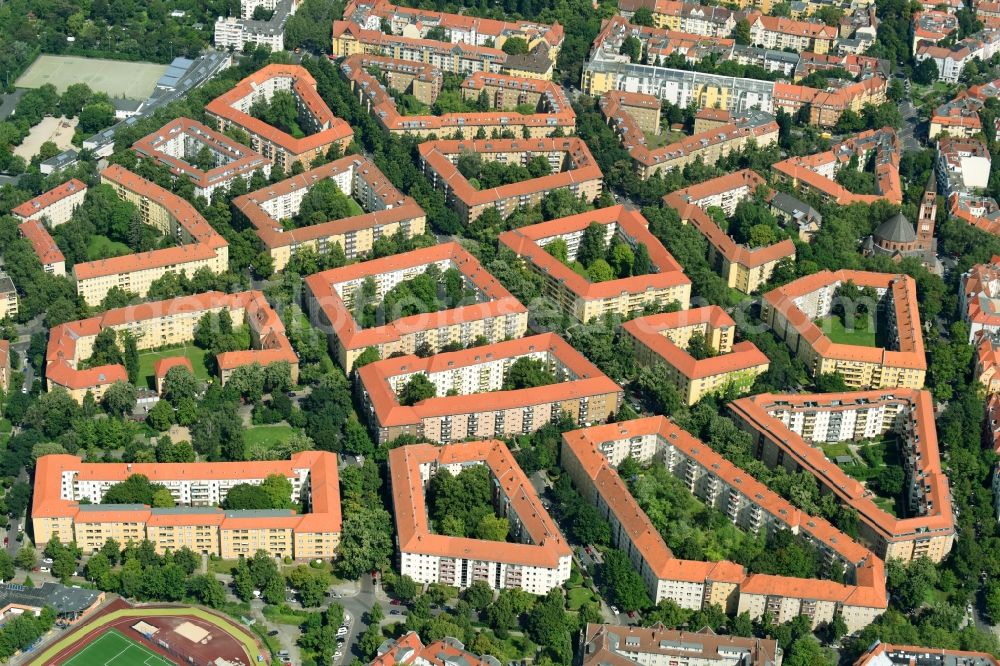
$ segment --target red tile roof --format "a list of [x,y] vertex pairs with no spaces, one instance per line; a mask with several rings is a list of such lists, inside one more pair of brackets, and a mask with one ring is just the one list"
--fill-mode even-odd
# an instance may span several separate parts
[[[360,349],[399,340],[402,335],[439,328],[463,322],[527,312],[526,308],[497,280],[484,269],[476,258],[457,243],[450,242],[322,272],[304,278],[306,285],[344,349]],[[345,283],[411,268],[423,267],[446,260],[462,274],[469,284],[474,286],[485,301],[437,312],[416,314],[367,329],[360,327],[336,287]]]
[[[339,533],[341,528],[341,511],[336,454],[322,451],[306,451],[293,454],[288,461],[173,463],[85,463],[77,456],[61,454],[41,456],[36,465],[31,519],[70,517],[76,522],[131,522],[162,526],[182,524],[218,524],[223,529],[261,529],[271,527],[286,527],[298,533],[331,532]],[[299,470],[309,470],[309,501],[310,513],[285,517],[243,517],[242,512],[217,512],[193,511],[187,514],[181,511],[168,515],[156,513],[147,507],[139,510],[123,509],[116,505],[108,505],[107,509],[81,511],[79,502],[63,498],[62,491],[63,474],[71,474],[75,480],[120,482],[135,474],[142,474],[154,482],[225,479],[234,480],[264,478],[272,473],[291,478],[299,477]]]
[[[500,242],[553,278],[559,281],[581,299],[592,300],[616,297],[624,292],[635,293],[690,284],[690,280],[683,272],[683,268],[648,229],[648,223],[639,211],[626,209],[621,204],[552,220],[502,233],[499,237]],[[620,233],[635,242],[645,244],[655,273],[595,283],[580,275],[547,252],[539,241],[583,230],[592,223],[604,225],[615,224]]]
[[33,249],[43,266],[65,261],[64,256],[40,219],[30,219],[19,226],[21,233],[30,243]]
[[[353,130],[345,121],[334,116],[317,92],[315,80],[303,66],[287,64],[270,64],[242,80],[229,91],[210,102],[205,108],[207,113],[235,124],[251,133],[266,139],[292,155],[300,155],[335,142],[349,141],[353,135]],[[236,104],[256,94],[257,89],[271,79],[290,79],[291,88],[301,107],[312,116],[321,129],[313,134],[298,139],[236,108]]]
[[[410,355],[369,363],[357,371],[380,428],[416,424],[424,418],[480,411],[484,406],[476,398],[486,396],[490,409],[500,410],[539,404],[547,404],[582,397],[622,392],[620,388],[594,365],[556,334],[547,333],[458,351],[442,353],[426,358]],[[388,379],[398,375],[419,373],[432,374],[450,369],[480,364],[506,358],[514,359],[531,353],[545,351],[555,356],[577,379],[556,384],[516,390],[496,391],[484,394],[459,395],[428,398],[411,406],[402,406]]]
[[[464,559],[501,562],[518,565],[557,568],[561,561],[572,556],[572,552],[557,526],[544,509],[530,482],[504,443],[497,439],[441,446],[418,444],[390,449],[388,463],[399,549],[403,552]],[[475,462],[486,464],[528,537],[529,543],[513,543],[454,537],[432,533],[428,524],[422,468]]]
[[154,373],[154,377],[158,379],[165,377],[169,370],[175,367],[184,367],[193,374],[194,370],[190,359],[185,356],[170,356],[159,359],[155,362],[153,367]]
[[86,184],[78,179],[74,178],[38,196],[11,209],[12,214],[24,220],[34,217],[41,217],[45,215],[45,210],[62,199],[87,190]]

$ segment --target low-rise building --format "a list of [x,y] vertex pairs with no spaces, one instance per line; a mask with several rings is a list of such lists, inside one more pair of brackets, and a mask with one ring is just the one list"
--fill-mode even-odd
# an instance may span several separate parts
[[[464,589],[476,581],[484,581],[492,590],[515,588],[541,596],[558,587],[570,578],[573,553],[556,524],[548,515],[532,485],[504,443],[497,439],[444,445],[418,444],[394,448],[388,454],[388,473],[396,527],[400,572],[420,584],[442,584]],[[425,487],[441,469],[454,474],[474,465],[484,465],[490,474],[494,512],[508,520],[510,527],[508,541],[502,542],[434,533],[429,524]]]
[[[435,188],[443,191],[448,202],[466,223],[474,222],[486,209],[495,208],[502,217],[506,217],[518,209],[537,205],[547,193],[566,188],[576,197],[592,201],[601,195],[603,175],[585,142],[578,137],[513,140],[440,140],[421,143],[418,147],[422,169]],[[476,153],[484,161],[496,161],[501,163],[526,165],[531,159],[541,156],[548,160],[552,174],[480,191],[462,175],[457,166],[458,158],[464,153]]]
[[[860,525],[860,539],[882,558],[908,561],[924,556],[938,563],[950,552],[956,533],[948,480],[942,470],[934,420],[934,407],[930,392],[895,388],[890,390],[827,394],[761,394],[736,400],[729,407],[737,423],[753,437],[753,452],[769,467],[782,466],[791,473],[804,471],[815,477],[823,491],[833,493],[841,503],[856,512]],[[906,476],[902,499],[907,507],[906,518],[899,518],[879,506],[868,488],[851,477],[825,455],[820,445],[830,442],[849,442],[874,439],[893,433],[898,436],[903,470]]]
[[23,222],[32,219],[42,220],[50,227],[54,227],[70,221],[74,212],[84,201],[88,187],[80,180],[74,178],[38,196],[11,209],[11,214]]
[[[403,435],[421,437],[433,442],[446,443],[471,438],[489,438],[530,433],[566,415],[578,424],[603,421],[618,411],[622,400],[622,390],[594,365],[557,335],[547,333],[454,352],[441,353],[425,358],[409,355],[369,363],[358,370],[360,396],[370,425],[379,444],[390,442]],[[521,358],[529,358],[542,363],[557,383],[518,389],[504,389],[505,376],[511,365]],[[415,374],[423,374],[435,388],[435,395],[408,406],[400,402],[399,394]]]
[[947,197],[955,193],[974,193],[987,187],[991,170],[991,156],[985,141],[978,138],[966,139],[955,137],[940,137],[937,144],[937,159],[936,168],[938,181],[942,194]]
[[666,195],[663,200],[665,205],[677,211],[683,224],[690,223],[709,243],[709,261],[725,280],[728,286],[747,294],[755,292],[765,285],[780,262],[787,260],[795,261],[795,245],[789,238],[768,245],[754,248],[737,242],[718,225],[705,211],[710,207],[719,207],[728,216],[732,216],[740,202],[756,195],[759,189],[764,188],[768,193],[768,197],[773,195],[762,178],[749,169],[719,177]]
[[[609,91],[600,98],[599,105],[607,121],[616,131],[629,154],[641,178],[646,179],[658,172],[682,168],[689,163],[700,160],[706,164],[714,164],[732,152],[742,150],[750,143],[763,148],[777,143],[779,128],[773,116],[764,112],[754,111],[732,122],[708,128],[670,144],[651,149],[647,147],[647,134],[659,134],[659,100],[651,95],[613,91]],[[656,108],[656,125],[652,126],[650,110]]]
[[876,642],[855,662],[853,666],[911,666],[915,664],[922,666],[1000,666],[1000,661],[988,653],[915,646],[905,646]]
[[[902,185],[899,173],[899,167],[901,150],[898,137],[892,128],[887,127],[880,130],[868,130],[834,145],[830,150],[803,157],[792,157],[771,165],[775,178],[795,188],[814,194],[824,201],[842,205],[857,203],[870,204],[881,199],[897,204],[902,204]],[[850,168],[864,169],[874,155],[874,171],[877,194],[856,194],[848,190],[835,180],[836,175],[841,169]]]
[[167,273],[186,273],[190,278],[199,268],[206,268],[215,274],[228,271],[228,243],[189,202],[152,182],[141,177],[119,165],[111,165],[101,172],[102,182],[114,188],[119,198],[133,203],[138,210],[142,222],[179,241],[178,246],[75,264],[72,270],[78,293],[88,305],[98,306],[112,288],[117,287],[142,297],[147,294],[152,283]]
[[[826,270],[803,277],[765,294],[762,300],[762,319],[805,365],[813,377],[833,372],[840,374],[847,386],[853,389],[877,389],[895,387],[918,389],[923,387],[927,368],[921,329],[915,281],[910,276],[847,270],[831,271]],[[838,289],[849,282],[859,289],[870,288],[876,293],[876,301],[862,304],[869,309],[863,316],[880,321],[876,325],[885,327],[883,338],[888,341],[888,347],[866,346],[833,342],[815,322],[831,315],[838,298]],[[850,315],[854,317],[858,304],[849,301],[843,304]]]
[[[374,348],[382,359],[398,354],[435,353],[448,346],[458,345],[464,347],[483,341],[493,343],[522,337],[527,330],[528,310],[484,269],[477,259],[457,243],[450,242],[318,273],[305,278],[309,308],[314,325],[328,334],[330,351],[345,370],[350,373],[357,358],[368,348]],[[381,304],[387,293],[402,282],[423,274],[432,265],[442,274],[451,269],[458,271],[462,289],[471,291],[473,295],[449,309],[435,312],[424,312],[398,317],[399,313],[388,312],[371,327],[361,324],[361,313],[365,306]],[[366,282],[374,287],[374,293],[365,294]]]
[[[664,416],[654,416],[563,433],[561,465],[581,494],[610,522],[613,544],[628,555],[655,603],[668,598],[684,609],[700,610],[715,605],[728,614],[747,613],[753,620],[769,613],[775,622],[785,622],[804,614],[814,628],[840,614],[851,632],[861,630],[887,609],[884,561],[821,518],[804,513]],[[730,561],[704,562],[676,558],[615,469],[627,456],[641,463],[661,464],[694,494],[725,515],[740,528],[766,536],[785,530],[801,536],[819,550],[826,563],[844,567],[846,583],[763,574],[750,574],[740,565]]]
[[39,219],[31,219],[19,225],[20,234],[29,241],[45,272],[55,276],[66,276],[65,258],[47,229]]
[[[316,81],[303,66],[289,64],[270,64],[242,80],[227,92],[208,103],[205,108],[207,116],[215,120],[222,131],[235,127],[249,135],[251,149],[259,153],[286,172],[297,162],[308,168],[316,157],[325,156],[333,146],[344,152],[353,138],[353,131],[347,122],[334,116],[318,93]],[[298,138],[251,115],[253,105],[263,101],[269,103],[277,91],[289,92],[296,99],[297,125],[304,136]]]
[[659,623],[646,627],[588,623],[581,637],[582,666],[597,666],[607,664],[618,666],[635,666],[651,664],[668,664],[680,666],[780,666],[783,654],[776,641],[771,639],[747,638],[728,635],[718,635],[707,627],[699,631],[686,631],[668,629]]
[[153,375],[155,387],[155,391],[157,395],[162,395],[164,387],[164,381],[169,371],[177,366],[185,369],[194,376],[194,369],[190,359],[185,356],[168,356],[157,360],[153,366]]
[[[80,457],[61,454],[43,456],[37,460],[31,517],[35,537],[46,542],[54,536],[64,543],[74,542],[86,553],[96,552],[111,538],[121,543],[150,541],[158,554],[186,547],[199,554],[231,559],[250,556],[262,549],[273,557],[288,557],[299,560],[334,557],[341,533],[341,511],[336,454],[322,451],[306,451],[293,454],[290,460],[254,462],[152,463],[84,463]],[[260,485],[271,474],[286,478],[292,486],[290,501],[309,508],[306,514],[290,510],[224,510],[219,508],[232,488],[239,484]],[[107,489],[139,474],[167,488],[177,506],[170,508],[153,508],[140,504],[101,504]]]
[[39,588],[11,583],[0,584],[0,617],[4,622],[26,613],[38,617],[46,607],[55,612],[56,617],[61,624],[75,624],[101,606],[105,599],[105,593],[99,590],[85,589],[75,585],[71,587],[54,582],[44,582]]
[[[624,322],[623,328],[633,343],[637,360],[642,367],[659,366],[676,389],[679,396],[687,405],[693,405],[705,396],[719,394],[742,394],[750,389],[756,377],[768,370],[770,360],[750,341],[734,343],[736,326],[732,318],[719,306],[708,306],[690,310],[640,317]],[[691,338],[699,335],[714,355],[706,358],[697,358],[688,351]]]
[[238,177],[248,184],[254,173],[259,173],[266,177],[270,176],[271,162],[262,156],[221,133],[188,118],[178,118],[134,143],[132,147],[138,155],[155,161],[166,166],[176,176],[187,179],[194,184],[194,196],[202,196],[211,201],[214,193],[221,188],[228,190]]
[[[295,253],[306,248],[323,254],[339,243],[348,259],[354,259],[371,252],[378,238],[400,235],[407,239],[425,233],[426,216],[415,200],[399,191],[368,158],[360,155],[350,155],[233,199],[232,203],[237,213],[250,223],[272,261],[275,270],[282,270]],[[315,184],[327,179],[333,181],[341,192],[360,205],[363,213],[336,220],[332,220],[306,226],[286,228],[284,222],[298,215],[303,199]]]
[[[581,322],[611,314],[626,316],[648,307],[663,308],[673,303],[685,310],[690,302],[691,282],[680,265],[648,229],[648,223],[640,212],[618,205],[553,220],[504,232],[499,237],[500,244],[509,248],[525,262],[530,269],[543,279],[543,293],[553,300],[561,311]],[[569,264],[576,260],[582,236],[591,224],[603,225],[606,240],[624,242],[635,254],[642,246],[649,259],[650,273],[594,283],[571,268]],[[566,263],[550,254],[545,247],[557,240],[564,242],[567,249]]]
[[774,192],[768,202],[771,212],[797,232],[798,238],[804,242],[811,242],[822,226],[823,218],[821,214],[808,204],[795,197],[783,192]]
[[222,352],[216,358],[223,385],[237,367],[256,363],[263,366],[279,362],[289,363],[293,384],[298,378],[298,358],[286,336],[284,326],[261,292],[247,291],[234,294],[211,292],[113,309],[94,317],[58,325],[50,331],[46,357],[46,378],[49,391],[60,386],[81,404],[89,391],[99,400],[115,381],[128,381],[127,369],[121,364],[104,365],[85,369],[81,367],[92,354],[97,335],[103,330],[110,328],[120,333],[128,333],[134,337],[139,351],[192,342],[199,321],[205,314],[227,312],[234,322],[245,323],[250,329],[251,350]]
[[[344,59],[341,66],[359,100],[386,130],[395,134],[410,134],[422,137],[447,137],[459,132],[470,137],[481,134],[498,138],[502,132],[518,137],[533,138],[550,136],[554,133],[572,134],[575,130],[575,115],[568,98],[559,85],[552,81],[481,72],[470,74],[462,84],[463,98],[473,100],[486,99],[491,110],[486,111],[420,115],[401,114],[390,90],[400,93],[413,89],[428,88],[425,95],[434,89],[433,81],[440,90],[442,75],[437,67],[387,57],[358,54]],[[534,113],[521,113],[516,109],[528,104],[534,108]],[[379,78],[385,77],[386,85]]]

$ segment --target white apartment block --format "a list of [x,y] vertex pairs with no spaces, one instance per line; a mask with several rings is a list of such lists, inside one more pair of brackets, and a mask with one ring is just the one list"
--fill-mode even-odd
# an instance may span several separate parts
[[88,187],[81,181],[74,178],[12,209],[11,214],[23,222],[33,218],[43,220],[50,228],[69,222],[74,212],[84,201]]

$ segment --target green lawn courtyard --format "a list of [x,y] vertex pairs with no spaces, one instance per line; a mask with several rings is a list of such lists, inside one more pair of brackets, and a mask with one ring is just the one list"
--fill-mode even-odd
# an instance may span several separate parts
[[98,637],[92,642],[64,663],[64,666],[133,666],[139,664],[146,666],[175,666],[173,662],[159,655],[152,650],[129,638],[116,630],[112,629]]
[[851,328],[847,328],[839,317],[832,316],[819,319],[815,322],[822,332],[834,343],[873,347],[877,346],[876,341],[876,329],[873,318],[860,316],[854,318]]
[[122,243],[114,241],[105,236],[95,234],[89,239],[87,247],[87,258],[91,261],[132,254],[132,250],[126,245]]
[[264,425],[259,425],[248,428],[244,433],[245,441],[249,445],[261,444],[268,447],[271,447],[290,438],[295,431],[291,426],[281,423],[282,424]]
[[185,356],[191,361],[195,377],[203,381],[208,380],[209,376],[205,363],[207,351],[194,346],[190,345],[158,351],[140,353],[140,360],[139,385],[150,388],[155,388],[154,373],[154,365],[159,359],[176,356]]

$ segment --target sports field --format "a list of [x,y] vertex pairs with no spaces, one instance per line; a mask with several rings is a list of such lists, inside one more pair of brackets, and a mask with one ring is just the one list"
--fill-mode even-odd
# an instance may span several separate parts
[[111,629],[99,637],[67,661],[62,666],[176,666],[173,662],[161,656],[137,642],[130,639],[116,630]]
[[86,83],[92,90],[105,93],[112,97],[146,100],[154,88],[156,83],[168,67],[157,63],[119,61],[72,56],[40,55],[17,80],[15,86],[21,88],[37,88],[48,83],[53,84],[61,95],[71,83]]

